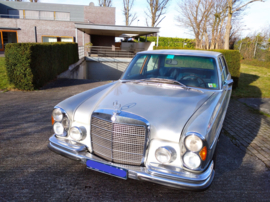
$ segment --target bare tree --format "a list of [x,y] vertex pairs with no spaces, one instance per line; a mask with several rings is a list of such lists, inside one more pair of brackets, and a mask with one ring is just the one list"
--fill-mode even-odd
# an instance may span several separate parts
[[218,49],[220,46],[222,42],[222,38],[224,27],[224,22],[226,17],[227,1],[228,0],[216,0],[215,2],[214,0],[214,5],[213,5],[210,23],[211,31],[211,40],[210,49]]
[[209,37],[207,31],[208,31],[209,21],[211,15],[211,11],[213,7],[214,3],[214,0],[184,0],[178,4],[178,10],[179,14],[176,19],[179,23],[180,26],[190,29],[190,31],[194,34],[196,42],[196,48],[203,48],[203,38],[207,39],[206,40],[205,46],[208,50],[209,44]]
[[98,0],[98,3],[100,7],[112,7],[112,0]]
[[[148,26],[155,27],[159,25],[161,21],[166,17],[162,15],[166,14],[165,13],[165,10],[167,5],[170,0],[146,0],[148,5],[147,10],[145,13],[147,17],[146,16],[146,25]],[[147,18],[150,18],[151,24],[148,23],[148,19]]]
[[131,10],[133,6],[134,2],[134,0],[123,0],[123,2],[124,8],[123,13],[125,17],[126,26],[130,26],[131,25],[133,21],[137,19],[137,17],[136,13],[132,14],[131,15]]
[[227,0],[227,17],[228,15],[227,22],[225,36],[224,50],[225,49],[229,49],[229,43],[230,37],[232,26],[231,21],[232,23],[232,20],[233,14],[239,11],[245,7],[249,4],[253,3],[254,2],[258,1],[265,2],[262,0],[253,0],[246,2],[248,3],[240,4],[240,5],[236,3],[242,3],[238,0]]

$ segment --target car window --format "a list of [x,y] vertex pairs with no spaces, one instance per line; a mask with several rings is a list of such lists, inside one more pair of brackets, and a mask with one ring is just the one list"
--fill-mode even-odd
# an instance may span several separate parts
[[171,79],[176,80],[188,86],[193,87],[212,89],[219,89],[219,80],[217,68],[217,64],[215,59],[211,57],[191,56],[180,55],[158,54],[137,54],[127,68],[121,79],[132,80],[156,78],[163,79]]
[[222,72],[223,66],[222,61],[221,63],[221,58],[219,57],[218,59],[220,72]]
[[168,55],[165,59],[165,63],[164,67],[177,68],[196,68],[205,69],[214,70],[215,68],[213,61],[213,59],[202,57],[194,57],[191,59],[190,57],[184,56],[174,56]]
[[148,57],[149,56],[143,55],[139,55],[137,59],[133,61],[132,61],[131,65],[133,62],[133,67],[129,73],[129,76],[139,75],[142,68],[146,61]]
[[148,62],[147,65],[147,71],[151,71],[157,69],[158,67],[158,57],[159,59],[158,55],[151,55],[151,57],[150,57]]
[[226,61],[223,55],[222,58],[224,65],[226,76],[226,78],[229,73]]
[[225,82],[226,78],[225,71],[223,70],[221,75],[222,85],[223,86]]

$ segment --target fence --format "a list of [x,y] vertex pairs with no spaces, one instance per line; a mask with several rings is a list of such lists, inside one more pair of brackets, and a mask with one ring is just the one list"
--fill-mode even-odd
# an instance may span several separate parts
[[240,51],[241,55],[244,59],[253,59],[251,58],[257,59],[263,61],[270,61],[270,43],[259,43],[255,41],[251,41],[253,42],[246,42],[238,43],[235,45],[235,49],[237,49]]
[[89,47],[88,56],[95,57],[111,57],[116,58],[114,57],[125,58],[133,58],[135,54],[133,51],[121,50],[122,49],[118,47],[94,46]]
[[78,49],[79,59],[83,58],[85,55],[85,47],[83,46],[79,46]]

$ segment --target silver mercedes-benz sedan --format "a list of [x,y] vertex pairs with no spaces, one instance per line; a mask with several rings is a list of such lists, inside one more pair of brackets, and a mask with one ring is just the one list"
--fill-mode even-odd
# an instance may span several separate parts
[[216,148],[230,98],[233,83],[224,56],[219,52],[182,50],[162,50],[158,51],[147,51],[138,53],[132,60],[119,80],[84,92],[69,98],[56,105],[52,113],[52,121],[54,133],[49,140],[49,148],[53,151],[67,157],[78,160],[90,169],[124,179],[130,178],[138,180],[143,180],[178,188],[192,190],[203,190],[209,187],[215,175]]

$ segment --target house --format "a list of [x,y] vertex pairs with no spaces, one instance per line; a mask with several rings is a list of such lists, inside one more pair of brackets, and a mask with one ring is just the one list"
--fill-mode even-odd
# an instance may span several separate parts
[[51,3],[35,3],[27,2],[5,1],[1,1],[0,6],[0,51],[4,51],[6,43],[40,42],[77,42],[79,46],[83,46],[87,43],[91,42],[95,46],[109,46],[111,47],[115,45],[115,38],[123,35],[124,34],[132,34],[133,36],[137,36],[157,33],[160,28],[152,27],[121,26],[115,25],[115,7],[102,7],[96,6],[91,2],[88,6],[80,5],[57,4]]

